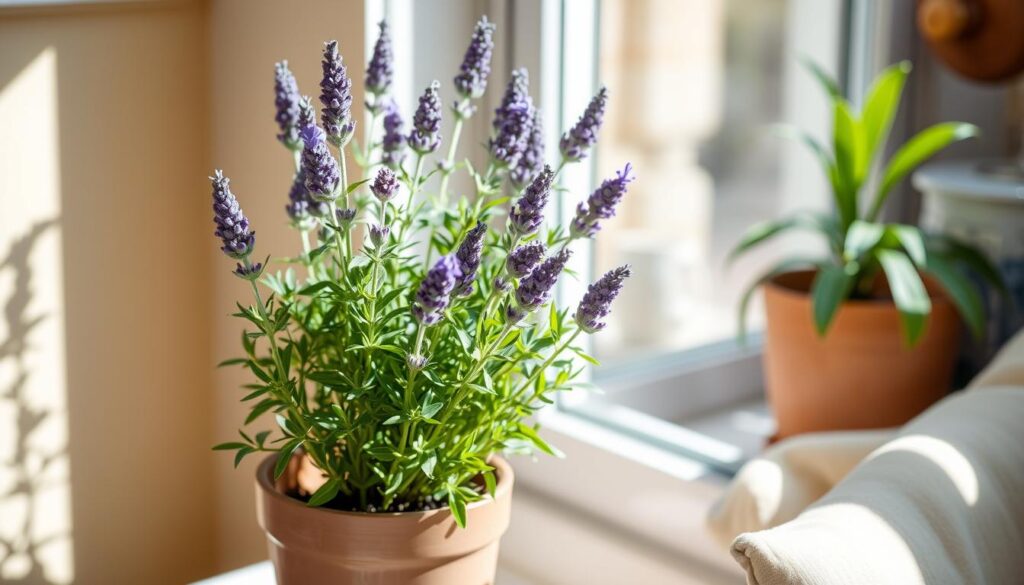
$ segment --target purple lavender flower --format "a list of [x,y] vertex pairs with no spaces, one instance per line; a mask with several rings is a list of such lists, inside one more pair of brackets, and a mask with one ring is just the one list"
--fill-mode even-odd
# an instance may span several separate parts
[[214,219],[216,226],[215,235],[221,239],[223,252],[230,257],[236,259],[245,259],[251,254],[255,241],[254,233],[250,229],[249,221],[244,214],[236,198],[230,189],[230,179],[224,176],[222,170],[215,170],[215,176],[211,177]]
[[463,61],[460,67],[460,73],[453,79],[457,92],[463,99],[478,98],[482,96],[486,89],[487,79],[490,73],[490,65],[494,45],[492,37],[496,26],[489,22],[485,15],[477,23],[469,45],[465,53]]
[[627,163],[623,170],[617,173],[615,179],[607,179],[591,194],[586,203],[580,203],[577,207],[576,215],[570,226],[570,234],[571,238],[592,237],[600,230],[599,220],[614,217],[616,207],[626,192],[627,185],[635,178],[629,176],[631,165]]
[[489,142],[489,150],[492,157],[500,168],[515,167],[520,158],[527,148],[533,122],[532,103],[528,102],[511,105],[505,113],[502,127],[498,132]]
[[542,120],[539,109],[535,109],[530,134],[528,138],[526,147],[516,166],[509,173],[509,179],[515,189],[520,190],[533,181],[539,174],[544,163],[544,145]]
[[449,305],[451,295],[461,275],[460,263],[452,254],[440,258],[428,272],[417,291],[413,308],[413,314],[418,321],[425,325],[431,325],[437,323],[441,318],[443,310]]
[[[393,76],[393,64],[394,58],[388,23],[382,20],[378,25],[380,31],[370,60],[366,71],[365,84],[366,92],[376,97],[385,94],[391,85]],[[380,104],[376,100],[366,105],[371,112],[377,113]]]
[[406,137],[402,132],[404,124],[396,103],[391,99],[386,106],[383,122],[384,134],[382,141],[382,164],[393,170],[400,169],[406,153]]
[[321,89],[320,102],[324,106],[321,114],[323,127],[326,132],[328,140],[336,146],[341,147],[345,145],[354,133],[355,123],[351,115],[352,93],[352,82],[348,76],[339,51],[337,41],[330,41],[325,44],[322,64],[323,78],[320,84]]
[[536,309],[549,301],[554,287],[571,254],[569,249],[563,248],[559,253],[546,259],[541,265],[533,270],[529,275],[522,279],[515,293],[517,303],[521,309],[528,312]]
[[257,280],[263,271],[263,263],[257,262],[250,264],[237,263],[236,268],[232,273],[241,278],[247,280]]
[[296,150],[301,148],[299,133],[300,96],[298,86],[294,76],[288,67],[287,60],[275,64],[275,79],[274,83],[276,112],[275,119],[279,126],[280,132],[276,137],[289,149]]
[[[301,133],[301,129],[310,126],[316,126],[316,111],[311,98],[308,96],[303,96],[299,103],[298,129]],[[299,146],[301,147],[301,136]]]
[[546,252],[544,244],[535,240],[514,249],[508,256],[506,260],[506,269],[510,277],[516,279],[521,279],[531,274],[534,269],[544,256]]
[[379,247],[386,243],[390,233],[390,229],[388,225],[373,224],[370,226],[369,235],[370,239],[374,246]]
[[500,105],[495,110],[492,125],[495,132],[500,131],[503,126],[505,118],[510,107],[516,104],[526,103],[529,99],[529,91],[528,72],[526,68],[518,68],[512,71],[512,72]]
[[295,176],[289,194],[289,203],[284,207],[293,226],[298,229],[304,231],[313,228],[317,218],[326,216],[329,210],[327,204],[312,200],[305,186],[305,177],[301,170]]
[[370,185],[370,190],[373,194],[380,202],[385,203],[394,198],[397,193],[399,186],[398,178],[391,169],[386,167],[379,170],[374,180]]
[[349,229],[355,218],[357,210],[353,208],[342,208],[336,209],[335,214],[336,220],[339,226],[344,230]]
[[438,92],[440,85],[435,79],[419,99],[419,104],[413,118],[413,128],[408,138],[408,145],[419,154],[427,154],[436,150],[440,144],[441,102]]
[[571,162],[579,161],[586,157],[588,149],[597,141],[597,134],[602,123],[607,100],[607,89],[603,86],[597,94],[593,97],[585,111],[574,127],[564,134],[560,141],[560,148],[562,155],[566,161]]
[[480,265],[485,235],[488,227],[482,222],[478,222],[476,226],[468,232],[454,255],[459,262],[461,275],[458,279],[454,295],[462,296],[469,296],[474,290],[473,283]]
[[611,305],[622,289],[624,280],[631,275],[630,267],[626,265],[610,270],[596,282],[590,285],[579,305],[574,318],[579,327],[589,334],[605,329],[606,323],[601,320],[609,315]]
[[331,202],[337,199],[340,180],[340,170],[337,162],[330,152],[325,141],[325,135],[323,130],[315,126],[306,126],[300,131],[304,144],[301,160],[301,171],[305,178],[305,185],[311,197],[318,202]]
[[537,231],[543,221],[544,209],[548,201],[554,176],[552,169],[546,165],[544,169],[536,176],[520,198],[516,201],[509,214],[509,225],[514,234],[521,236],[529,235]]

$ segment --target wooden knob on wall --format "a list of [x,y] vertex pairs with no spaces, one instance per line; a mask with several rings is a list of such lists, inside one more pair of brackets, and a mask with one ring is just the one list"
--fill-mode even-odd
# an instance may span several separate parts
[[963,76],[978,81],[995,82],[1009,79],[1024,70],[1024,0],[917,0],[917,26],[932,53],[947,66]]
[[972,6],[968,0],[924,0],[920,5],[917,12],[918,26],[924,36],[928,39],[934,41],[948,41],[963,36],[971,27],[973,18],[976,14],[976,8]]

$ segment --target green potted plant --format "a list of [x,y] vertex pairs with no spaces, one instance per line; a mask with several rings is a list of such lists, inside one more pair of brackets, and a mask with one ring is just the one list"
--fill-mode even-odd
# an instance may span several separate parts
[[[276,426],[215,447],[235,453],[235,464],[251,453],[269,453],[257,470],[257,511],[281,585],[320,583],[493,583],[499,540],[508,525],[514,472],[499,454],[556,450],[544,441],[528,418],[556,393],[575,388],[581,359],[593,362],[575,343],[581,335],[599,331],[630,269],[613,269],[591,286],[572,312],[549,302],[575,242],[593,237],[621,200],[631,179],[629,167],[605,182],[579,208],[567,229],[542,230],[544,211],[560,168],[586,157],[596,140],[607,98],[603,88],[560,142],[558,170],[546,166],[539,116],[529,96],[526,71],[515,71],[497,110],[482,172],[469,161],[455,164],[462,121],[473,115],[489,76],[494,26],[484,18],[478,23],[455,83],[454,130],[446,155],[440,160],[442,107],[436,80],[423,93],[408,132],[388,92],[392,74],[390,40],[385,22],[366,73],[366,102],[371,118],[361,149],[354,141],[351,83],[334,41],[325,44],[319,125],[312,100],[302,97],[286,63],[277,64],[275,89],[280,142],[295,156],[294,178],[286,210],[303,250],[273,274],[254,258],[255,237],[222,171],[212,177],[214,220],[223,251],[239,263],[233,273],[252,284],[253,304],[239,304],[237,316],[247,324],[241,340],[244,356],[224,363],[249,369],[253,377],[242,400],[252,405],[246,425],[272,412]],[[448,174],[463,170],[472,178],[476,192],[446,208]],[[348,151],[369,179],[351,182],[344,162]],[[439,175],[437,194],[424,190],[431,175]]]
[[799,130],[784,130],[812,149],[831,185],[834,210],[829,214],[803,213],[758,225],[751,229],[732,252],[732,258],[783,233],[805,229],[822,235],[829,251],[824,258],[791,258],[783,261],[756,280],[742,298],[740,309],[741,336],[747,307],[754,291],[763,285],[766,313],[764,368],[768,394],[778,425],[777,439],[809,431],[901,425],[948,392],[963,319],[974,335],[981,335],[984,324],[984,305],[965,268],[1001,287],[1001,277],[982,253],[947,236],[922,233],[916,226],[882,222],[879,216],[893,188],[913,169],[947,145],[977,135],[974,125],[952,122],[927,127],[896,150],[888,161],[876,160],[885,145],[911,64],[903,61],[886,69],[876,78],[859,113],[843,97],[835,81],[812,63],[808,67],[829,95],[834,119],[831,149]]

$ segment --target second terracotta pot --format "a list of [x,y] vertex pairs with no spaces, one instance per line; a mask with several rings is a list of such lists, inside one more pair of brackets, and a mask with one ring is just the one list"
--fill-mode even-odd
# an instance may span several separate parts
[[509,524],[514,475],[510,466],[502,459],[495,457],[491,463],[495,468],[498,481],[494,498],[486,498],[467,507],[467,528],[459,528],[448,508],[419,512],[391,513],[357,513],[310,507],[285,493],[285,486],[295,485],[298,466],[294,464],[276,483],[272,477],[276,455],[265,459],[257,470],[256,487],[258,522],[265,532],[279,585],[492,585],[494,580],[500,539]]
[[780,275],[765,284],[766,330],[764,365],[768,397],[777,423],[777,439],[808,432],[832,430],[878,428],[902,425],[948,393],[961,331],[960,319],[953,305],[937,287],[928,282],[932,305],[925,331],[916,347],[908,348],[902,338],[898,311],[891,299],[846,301],[841,306],[825,337],[818,336],[813,321],[810,289],[815,272],[801,271]]

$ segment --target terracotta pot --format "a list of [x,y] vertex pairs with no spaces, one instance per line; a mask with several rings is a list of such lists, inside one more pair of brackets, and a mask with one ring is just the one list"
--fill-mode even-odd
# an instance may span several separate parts
[[500,538],[508,528],[514,475],[508,463],[496,456],[492,461],[498,480],[494,499],[487,498],[467,506],[467,529],[458,528],[449,508],[420,512],[388,513],[360,513],[308,507],[304,502],[286,495],[286,487],[295,484],[298,465],[293,465],[276,483],[272,477],[276,456],[270,456],[256,470],[257,521],[266,533],[271,559],[275,567],[278,585],[488,585],[494,582]]
[[832,430],[878,428],[902,425],[948,393],[960,337],[961,323],[954,306],[934,283],[926,281],[932,304],[925,331],[916,347],[908,348],[903,341],[897,309],[891,299],[858,300],[843,302],[826,336],[820,338],[814,327],[810,291],[814,271],[784,273],[764,285],[767,321],[764,366],[768,397],[777,422],[777,439],[808,432]]

